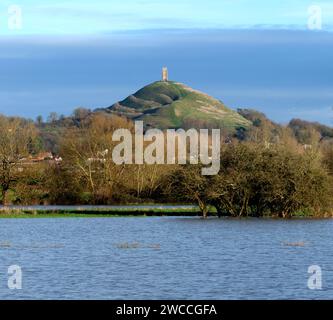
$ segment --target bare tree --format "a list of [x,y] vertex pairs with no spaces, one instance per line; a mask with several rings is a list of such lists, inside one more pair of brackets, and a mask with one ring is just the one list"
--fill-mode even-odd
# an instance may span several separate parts
[[18,172],[18,165],[21,159],[28,156],[35,136],[35,130],[33,124],[24,120],[17,118],[8,118],[0,115],[0,179],[1,193],[2,197],[0,202],[5,206],[7,203],[7,193],[13,183],[16,179]]
[[124,171],[124,166],[118,166],[112,160],[112,150],[115,144],[112,139],[112,135],[115,130],[119,128],[129,128],[133,127],[129,121],[119,117],[102,114],[96,114],[86,121],[78,128],[68,128],[61,143],[61,152],[64,156],[64,161],[63,165],[72,171],[72,176],[79,184],[82,183],[86,186],[92,196],[94,203],[104,202],[111,199],[118,183],[122,180],[122,176]]
[[59,119],[59,117],[57,113],[55,112],[51,112],[48,117],[47,119],[48,123],[55,124]]
[[85,119],[91,114],[91,110],[86,108],[78,107],[73,111],[72,116],[74,119],[80,121]]

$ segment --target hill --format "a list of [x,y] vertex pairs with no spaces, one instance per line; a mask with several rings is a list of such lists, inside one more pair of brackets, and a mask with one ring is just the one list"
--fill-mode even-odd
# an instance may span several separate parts
[[169,81],[159,81],[148,85],[128,97],[122,101],[118,102],[103,111],[124,116],[134,120],[143,120],[146,127],[153,127],[162,129],[173,128],[187,128],[191,127],[200,128],[220,128],[232,131],[240,127],[247,128],[252,123],[238,113],[228,108],[220,101],[206,94],[193,89],[181,83]]

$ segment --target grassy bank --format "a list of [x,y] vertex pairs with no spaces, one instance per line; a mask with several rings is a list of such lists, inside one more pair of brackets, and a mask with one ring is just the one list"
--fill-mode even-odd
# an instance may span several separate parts
[[61,213],[40,213],[34,214],[36,213],[10,213],[2,214],[0,215],[0,219],[29,219],[50,218],[107,218],[128,217],[144,217],[145,215],[128,215],[106,214],[89,214]]
[[[36,207],[4,207],[0,208],[0,218],[54,218],[65,217],[74,218],[109,217],[133,217],[156,216],[196,216],[200,215],[200,210],[195,206],[154,206],[149,205],[145,206],[114,206],[107,207],[99,206],[101,207],[85,206],[63,206],[65,207],[57,206],[51,207],[47,206],[43,208],[42,206]],[[211,214],[214,214],[214,210],[212,210]]]
[[[135,205],[94,206],[93,205],[69,206],[0,206],[0,218],[92,218],[99,217],[103,218],[112,217],[123,217],[168,216],[172,217],[187,216],[201,216],[202,214],[198,206],[193,205],[161,204],[137,204]],[[291,217],[294,218],[333,218],[333,211],[325,214],[317,214],[310,210],[300,210],[293,213]],[[217,212],[215,207],[209,206],[208,209],[208,216],[216,216]],[[263,218],[276,218],[277,215],[270,216],[264,215]]]

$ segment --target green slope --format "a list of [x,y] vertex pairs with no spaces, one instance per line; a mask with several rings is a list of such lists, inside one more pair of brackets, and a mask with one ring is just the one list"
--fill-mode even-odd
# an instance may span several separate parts
[[222,128],[232,130],[238,127],[248,127],[251,123],[236,112],[226,107],[222,102],[203,93],[192,89],[183,84],[175,82],[165,82],[159,81],[146,86],[124,100],[113,105],[106,110],[107,112],[114,113],[126,116],[134,120],[142,120],[146,126],[163,129],[170,128],[186,128],[190,127],[203,128]]

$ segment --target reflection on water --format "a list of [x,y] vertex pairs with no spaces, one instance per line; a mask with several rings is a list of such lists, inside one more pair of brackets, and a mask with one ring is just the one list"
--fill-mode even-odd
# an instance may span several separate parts
[[[333,299],[333,256],[331,252],[333,245],[333,220],[293,220],[289,221],[250,219],[239,220],[210,218],[206,221],[195,217],[168,217],[128,218],[54,219],[0,219],[0,298],[5,299],[177,299]],[[7,267],[14,264],[21,266],[23,274],[23,289],[15,291],[7,289]],[[317,291],[307,289],[308,269],[309,265],[320,265],[323,272],[323,290]]]

